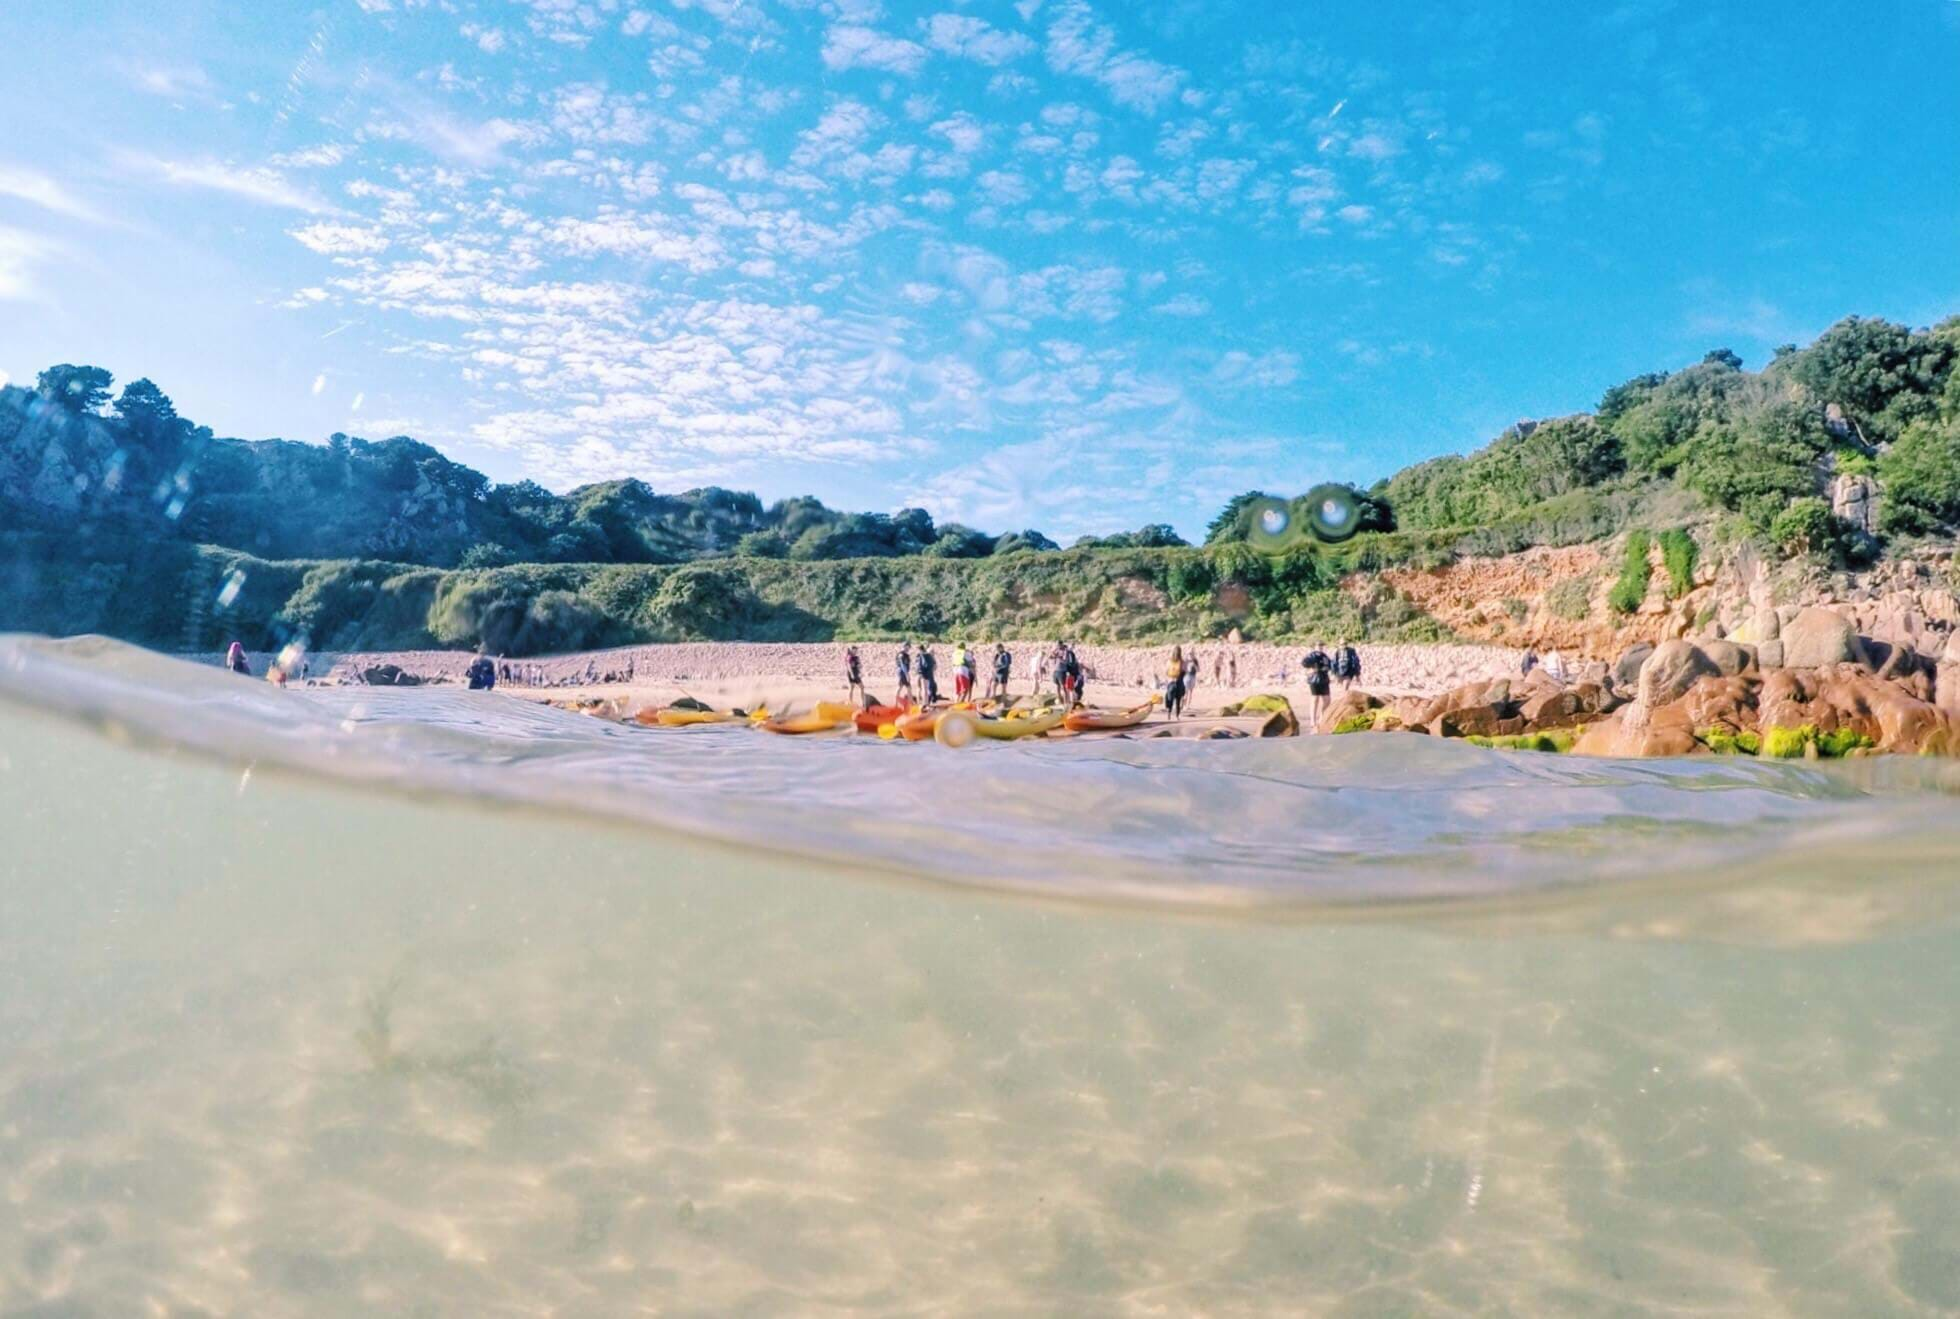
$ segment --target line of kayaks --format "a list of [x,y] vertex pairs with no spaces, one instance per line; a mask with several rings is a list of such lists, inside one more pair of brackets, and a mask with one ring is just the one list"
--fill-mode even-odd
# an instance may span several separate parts
[[889,740],[920,741],[935,740],[945,745],[963,746],[976,738],[1001,741],[1039,736],[1060,729],[1070,732],[1115,731],[1137,727],[1149,717],[1156,698],[1127,710],[1115,711],[1083,707],[1067,711],[1060,708],[1012,709],[997,714],[982,711],[970,703],[928,710],[898,705],[878,705],[861,709],[833,702],[818,702],[807,715],[771,716],[767,711],[727,712],[696,708],[672,708],[639,712],[635,722],[651,727],[678,728],[745,722],[766,732],[781,735],[808,735],[851,728]]

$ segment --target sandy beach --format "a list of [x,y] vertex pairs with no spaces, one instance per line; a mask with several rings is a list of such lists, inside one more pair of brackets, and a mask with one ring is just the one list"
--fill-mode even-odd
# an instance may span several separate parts
[[[773,709],[844,697],[843,645],[828,643],[682,643],[635,646],[541,658],[500,660],[500,689],[554,698],[593,696],[620,699],[627,708],[666,704],[684,694],[718,707],[766,705]],[[1469,682],[1517,675],[1522,652],[1492,645],[1358,645],[1362,669],[1357,685],[1380,695],[1434,695]],[[1306,646],[1217,645],[1197,647],[1197,678],[1187,706],[1193,714],[1208,714],[1262,692],[1304,695],[1305,681],[1300,662]],[[424,683],[462,684],[474,654],[462,651],[320,652],[307,657],[311,679],[331,685],[359,684],[370,669],[391,665]],[[1081,645],[1076,649],[1088,675],[1086,693],[1091,704],[1133,705],[1161,685],[1170,647],[1140,648]],[[896,643],[860,644],[866,690],[872,697],[889,698],[895,690]],[[1011,694],[1029,693],[1044,645],[1015,642]],[[942,691],[951,694],[951,645],[935,645]],[[269,654],[250,655],[254,673],[263,674],[275,657]],[[981,686],[994,642],[974,642],[982,660]],[[217,664],[220,655],[193,656]]]

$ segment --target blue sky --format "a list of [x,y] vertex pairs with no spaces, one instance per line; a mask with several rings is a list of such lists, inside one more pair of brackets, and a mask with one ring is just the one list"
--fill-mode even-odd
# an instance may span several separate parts
[[635,474],[666,490],[716,483],[876,510],[914,504],[994,531],[1033,526],[1063,537],[1169,520],[1190,535],[1234,491],[1375,478],[1421,457],[1476,446],[1514,418],[1587,408],[1608,384],[1727,344],[1753,362],[1853,311],[1926,324],[1960,306],[1960,3],[1479,5],[899,0],[333,0],[317,6],[14,0],[0,142],[0,370],[20,381],[51,361],[86,361],[157,380],[189,416],[241,437],[414,434],[502,480],[530,475],[554,487]]

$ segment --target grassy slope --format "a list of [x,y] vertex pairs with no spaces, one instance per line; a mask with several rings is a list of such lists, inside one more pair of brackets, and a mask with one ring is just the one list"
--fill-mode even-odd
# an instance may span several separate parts
[[[167,650],[212,649],[235,637],[262,649],[302,635],[317,649],[475,647],[522,655],[643,641],[869,639],[924,635],[1155,642],[1218,636],[1235,626],[1256,640],[1342,633],[1379,641],[1448,639],[1437,622],[1391,592],[1342,590],[1349,576],[1397,566],[1439,566],[1463,554],[1503,554],[1535,544],[1569,544],[1598,538],[1674,499],[1664,487],[1632,485],[1564,494],[1512,519],[1472,530],[1368,534],[1346,544],[1262,557],[1242,545],[1138,550],[1085,549],[966,560],[911,557],[804,562],[740,557],[676,565],[522,565],[486,570],[445,570],[367,560],[266,560],[220,547],[148,543],[110,533],[75,536],[42,531],[0,532],[0,627],[53,633],[106,632]],[[218,601],[235,573],[240,582],[227,607]]]

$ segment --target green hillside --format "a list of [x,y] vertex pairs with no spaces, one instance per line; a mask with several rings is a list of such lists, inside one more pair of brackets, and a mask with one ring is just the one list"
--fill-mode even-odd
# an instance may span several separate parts
[[[1442,628],[1391,589],[1341,589],[1355,575],[1640,533],[1661,547],[1671,571],[1688,571],[1701,547],[1750,540],[1768,554],[1857,563],[1960,523],[1960,318],[1925,331],[1853,317],[1752,373],[1724,350],[1680,371],[1645,375],[1608,390],[1593,413],[1518,425],[1477,452],[1419,463],[1362,491],[1368,528],[1349,542],[1257,554],[1245,542],[1248,493],[1223,509],[1198,548],[1159,525],[1061,550],[1037,531],[996,534],[935,522],[922,510],[845,514],[803,497],[766,506],[753,494],[712,488],[663,495],[636,481],[606,482],[557,495],[527,481],[501,486],[406,436],[376,442],[336,435],[325,444],[222,439],[188,420],[146,379],[113,394],[110,373],[94,367],[50,367],[32,388],[0,388],[0,629],[105,633],[168,649],[205,649],[235,637],[259,648],[302,637],[315,648],[455,646],[528,654],[642,640],[859,638],[956,633],[1119,640],[1190,639],[1235,627],[1267,639],[1339,631],[1381,640],[1439,638]],[[1836,518],[1828,497],[1842,477],[1870,477],[1877,515],[1867,527]]]

